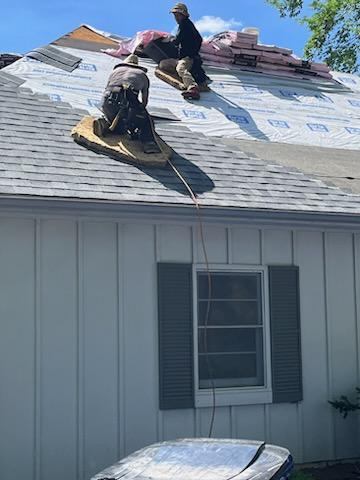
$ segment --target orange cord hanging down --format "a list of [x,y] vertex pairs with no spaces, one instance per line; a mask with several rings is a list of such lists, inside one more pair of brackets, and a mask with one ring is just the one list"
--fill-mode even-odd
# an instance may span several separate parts
[[204,349],[206,357],[207,367],[209,372],[212,394],[212,410],[208,437],[211,438],[212,436],[214,424],[216,407],[216,394],[213,373],[208,353],[207,334],[211,303],[212,291],[211,275],[206,246],[200,203],[195,194],[189,185],[179,171],[169,159],[168,161],[173,170],[188,191],[195,205],[197,214],[198,216],[201,241],[206,267],[208,280],[208,297],[206,313],[204,325]]

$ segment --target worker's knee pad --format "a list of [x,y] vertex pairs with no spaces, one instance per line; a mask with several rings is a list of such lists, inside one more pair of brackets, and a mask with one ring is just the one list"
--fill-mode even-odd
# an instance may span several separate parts
[[159,68],[162,70],[166,71],[168,66],[166,60],[161,60],[159,64]]
[[176,71],[180,77],[182,77],[186,69],[185,69],[183,64],[180,62],[179,62],[176,67]]
[[163,59],[165,60],[161,60],[159,64],[159,69],[166,72],[173,73],[176,71],[176,67],[177,63],[176,59]]

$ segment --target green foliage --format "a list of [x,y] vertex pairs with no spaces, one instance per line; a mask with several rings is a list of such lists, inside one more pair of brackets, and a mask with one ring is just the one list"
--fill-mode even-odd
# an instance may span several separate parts
[[356,403],[353,402],[349,400],[347,396],[343,395],[337,400],[331,401],[328,402],[345,418],[346,418],[349,413],[360,409],[360,389],[358,386],[356,389],[357,394],[357,398]]
[[268,4],[269,3],[276,7],[279,11],[281,16],[283,17],[288,16],[293,17],[299,15],[303,7],[303,0],[268,0]]
[[312,15],[308,16],[302,14],[304,7],[304,0],[267,0],[267,2],[276,7],[279,11],[281,17],[296,17],[300,23],[305,24],[309,29],[311,33],[310,37],[305,45],[304,52],[306,58],[311,60],[317,57],[326,62],[329,66],[335,70],[349,72],[354,72],[359,71],[360,63],[360,0],[313,0],[309,7],[312,11]]
[[296,471],[298,472],[295,472],[291,475],[290,480],[315,480],[313,476],[304,472],[300,471]]

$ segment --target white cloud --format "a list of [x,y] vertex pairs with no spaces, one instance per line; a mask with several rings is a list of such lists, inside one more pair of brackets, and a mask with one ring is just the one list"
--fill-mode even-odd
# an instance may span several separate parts
[[242,23],[239,21],[237,21],[233,18],[226,20],[220,17],[211,16],[209,15],[205,15],[195,22],[197,29],[203,34],[208,34],[212,35],[223,31],[241,27]]

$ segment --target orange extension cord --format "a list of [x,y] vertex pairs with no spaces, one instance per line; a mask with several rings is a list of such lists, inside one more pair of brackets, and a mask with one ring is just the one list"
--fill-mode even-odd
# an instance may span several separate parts
[[207,335],[208,325],[210,313],[212,290],[211,276],[205,240],[204,229],[202,220],[200,203],[195,194],[189,185],[170,159],[168,161],[171,167],[180,180],[184,185],[188,191],[194,203],[198,217],[201,242],[206,266],[208,281],[208,297],[206,313],[204,325],[204,347],[211,385],[212,395],[212,411],[208,436],[210,439],[212,436],[215,418],[216,406],[216,394],[213,373],[208,354]]

